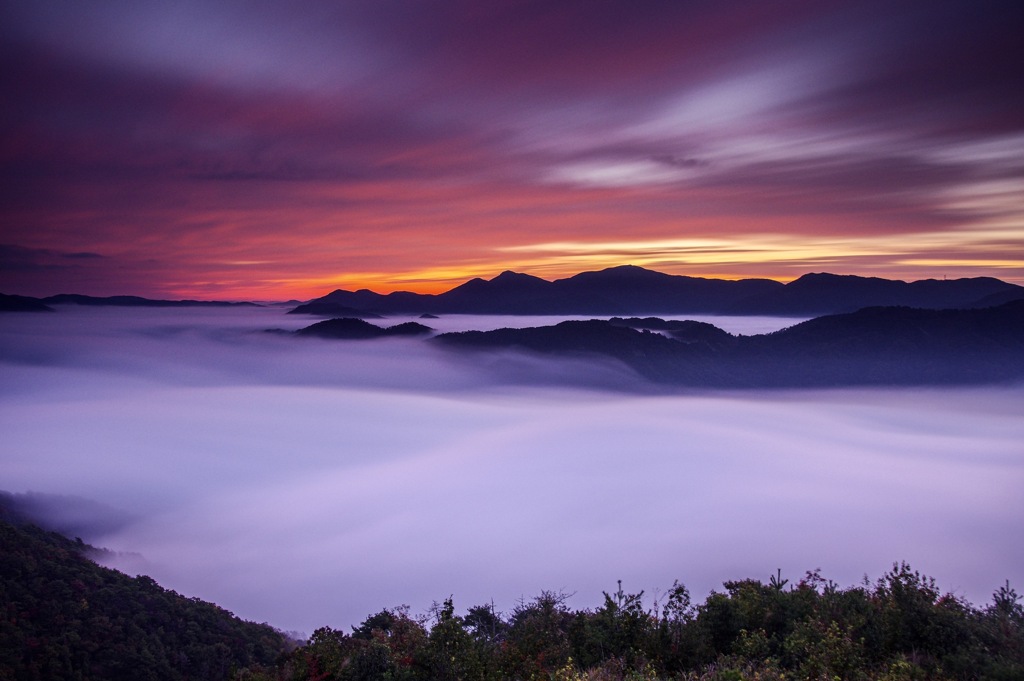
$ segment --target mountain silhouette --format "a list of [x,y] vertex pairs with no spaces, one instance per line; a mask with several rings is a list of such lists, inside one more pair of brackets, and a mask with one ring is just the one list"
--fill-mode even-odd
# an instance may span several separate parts
[[690,320],[665,320],[655,317],[626,319],[614,317],[608,321],[613,325],[643,330],[661,331],[673,339],[690,344],[700,344],[712,348],[730,347],[736,344],[737,337],[709,323]]
[[99,297],[76,294],[60,294],[40,299],[43,303],[51,305],[60,305],[71,304],[87,306],[117,306],[140,307],[220,307],[243,306],[259,306],[255,303],[245,302],[210,301],[190,300],[170,300],[150,299],[137,296],[123,295],[104,297]]
[[568,356],[600,356],[616,358],[653,382],[690,387],[719,388],[812,387],[870,385],[925,385],[1002,383],[1024,380],[1024,299],[992,308],[932,310],[898,307],[873,307],[846,314],[822,316],[767,335],[734,336],[709,324],[666,321],[654,318],[568,321],[553,326],[440,334],[433,340],[444,347],[494,351],[504,349]]
[[723,280],[665,274],[635,266],[625,265],[551,281],[508,270],[489,280],[475,278],[441,294],[392,293],[383,295],[364,289],[353,292],[337,290],[293,309],[292,313],[326,316],[357,316],[397,314],[517,314],[521,315],[582,314],[604,315],[715,314],[768,315],[803,317],[850,312],[869,306],[902,306],[932,309],[983,307],[1024,297],[1024,288],[994,278],[906,281],[823,273],[807,274],[787,284],[765,279]]
[[768,295],[752,297],[732,307],[733,313],[791,316],[810,316],[855,311],[866,307],[881,306],[900,306],[933,309],[984,307],[1009,300],[988,299],[998,295],[1024,297],[1024,288],[986,277],[951,280],[923,280],[911,282],[825,273],[815,273],[804,275]]
[[357,309],[328,299],[320,299],[300,305],[293,309],[288,311],[288,314],[307,314],[319,316],[339,317],[365,319],[382,319],[383,315],[370,311]]
[[0,312],[54,312],[53,308],[47,305],[40,299],[24,296],[0,294]]
[[244,621],[215,604],[165,589],[145,574],[135,577],[97,564],[95,559],[111,552],[85,544],[81,538],[72,539],[29,523],[16,509],[7,509],[4,495],[0,494],[0,555],[5,618],[0,631],[0,676],[4,679],[157,679],[172,681],[192,679],[223,680],[238,678],[236,670],[272,664],[293,646],[283,635],[268,625]]
[[386,337],[406,337],[426,335],[432,332],[431,328],[415,322],[408,322],[384,328],[356,318],[339,318],[322,321],[296,331],[295,334],[302,336],[349,340],[370,339]]

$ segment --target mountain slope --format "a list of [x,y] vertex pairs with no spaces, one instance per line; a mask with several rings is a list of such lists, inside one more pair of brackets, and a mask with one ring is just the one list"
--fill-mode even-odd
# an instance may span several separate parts
[[691,387],[737,388],[850,386],[857,385],[927,385],[1000,383],[1024,380],[1024,300],[991,308],[963,310],[925,310],[897,307],[867,308],[854,313],[817,318],[771,334],[750,337],[732,336],[710,325],[652,319],[564,322],[556,326],[440,334],[433,340],[444,347],[484,350],[509,349],[547,354],[605,356],[615,358],[654,382]]
[[235,668],[272,663],[289,647],[285,638],[271,627],[242,621],[222,608],[166,590],[147,577],[134,578],[100,566],[86,557],[92,547],[33,526],[12,524],[0,506],[0,604],[4,609],[0,622],[0,679],[137,681],[141,680],[228,679]]
[[408,337],[425,335],[431,333],[432,329],[424,325],[414,322],[408,322],[388,327],[381,327],[356,318],[340,318],[322,321],[296,331],[296,335],[312,337],[355,340],[388,337]]
[[923,280],[911,282],[825,273],[814,273],[805,275],[768,294],[752,297],[733,306],[732,312],[740,314],[757,314],[791,316],[812,316],[856,311],[861,308],[880,306],[900,306],[933,309],[941,309],[986,306],[981,300],[994,295],[1008,295],[1016,290],[1024,295],[1024,289],[993,278],[982,277],[951,280]]
[[0,312],[53,312],[53,308],[48,306],[40,299],[24,296],[0,294]]

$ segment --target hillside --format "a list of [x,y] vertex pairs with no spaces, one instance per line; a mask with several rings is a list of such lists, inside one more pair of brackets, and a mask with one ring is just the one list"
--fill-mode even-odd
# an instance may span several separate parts
[[0,294],[0,312],[51,312],[55,310],[40,300],[40,299],[24,296]]
[[385,609],[370,615],[349,633],[325,626],[315,631],[307,644],[296,647],[268,626],[243,622],[217,606],[165,590],[147,577],[134,578],[96,565],[86,557],[91,547],[30,525],[13,524],[0,507],[0,679],[111,681],[185,679],[256,681],[373,681],[378,679],[510,681],[523,678],[685,680],[820,678],[851,680],[934,679],[938,681],[1017,679],[1024,671],[1024,615],[1018,594],[1008,584],[995,590],[991,604],[981,609],[938,589],[934,581],[900,562],[875,582],[842,589],[813,570],[793,584],[778,573],[765,582],[755,579],[729,580],[702,603],[693,603],[686,587],[677,582],[648,605],[643,593],[606,592],[601,607],[571,610],[563,593],[547,591],[503,614],[490,605],[477,605],[458,616],[450,597],[423,616],[412,616],[406,608]]
[[408,322],[388,327],[381,327],[357,318],[344,317],[322,321],[296,331],[296,334],[301,336],[351,340],[390,337],[401,337],[420,336],[428,334],[432,331],[429,327],[415,322]]
[[667,322],[658,318],[568,321],[553,326],[440,334],[434,341],[444,347],[493,351],[507,349],[545,354],[612,357],[654,382],[689,387],[737,388],[792,387],[829,387],[863,385],[931,385],[1000,383],[1024,380],[1024,300],[990,308],[959,310],[927,310],[898,307],[867,308],[853,313],[819,317],[771,334],[755,336],[733,336],[709,324],[681,321]]
[[87,557],[94,548],[32,525],[14,524],[12,515],[0,506],[0,679],[127,681],[230,678],[234,670],[256,664],[272,664],[290,647],[284,636],[267,625],[244,622],[216,605],[174,593],[145,576],[134,578],[98,565]]

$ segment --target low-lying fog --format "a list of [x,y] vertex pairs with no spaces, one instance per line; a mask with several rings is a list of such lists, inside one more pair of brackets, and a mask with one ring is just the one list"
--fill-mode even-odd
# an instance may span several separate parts
[[[149,574],[166,587],[218,603],[246,618],[308,633],[318,626],[346,627],[385,607],[408,604],[417,612],[452,594],[459,610],[492,600],[501,611],[546,589],[574,592],[573,607],[597,606],[620,578],[626,590],[664,591],[677,578],[700,600],[724,580],[781,573],[794,581],[814,567],[845,586],[879,576],[899,559],[936,578],[940,586],[982,605],[1006,578],[1019,589],[1024,581],[1024,389],[882,390],[684,394],[657,392],[616,364],[491,355],[455,356],[420,340],[324,341],[258,332],[271,327],[294,329],[316,321],[274,309],[155,309],[61,307],[57,314],[6,314],[0,318],[0,490],[86,497],[124,512],[121,523],[98,522],[89,541],[122,552],[121,569]],[[422,321],[440,330],[551,323],[543,318],[454,317]],[[793,319],[701,318],[734,332],[764,332],[790,325]]]

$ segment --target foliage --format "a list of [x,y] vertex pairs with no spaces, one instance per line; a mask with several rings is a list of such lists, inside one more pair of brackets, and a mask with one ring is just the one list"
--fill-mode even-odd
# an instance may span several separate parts
[[133,577],[100,566],[85,557],[90,546],[32,526],[19,526],[0,520],[0,679],[67,680],[227,679],[244,666],[275,663],[287,648],[286,638],[269,626],[244,622],[216,605],[185,597],[159,586],[147,576]]
[[[599,608],[573,611],[566,606],[567,594],[546,591],[504,616],[491,605],[470,607],[464,616],[457,615],[451,597],[436,605],[421,623],[420,635],[399,643],[392,634],[379,636],[374,679],[458,679],[486,681],[538,679],[565,681],[653,681],[660,679],[723,681],[802,679],[817,681],[950,681],[1024,679],[1024,610],[1009,583],[995,591],[992,604],[982,610],[937,589],[935,582],[900,562],[877,581],[844,589],[813,571],[794,584],[778,572],[766,582],[753,579],[725,582],[723,592],[712,592],[703,604],[693,605],[687,588],[677,582],[649,607],[640,593],[626,593],[620,583]],[[316,658],[322,645],[316,638],[263,678],[281,680],[372,678],[354,669],[360,662],[367,630],[380,634],[394,630],[393,610],[373,615],[349,636],[340,635],[350,646],[337,665],[336,648],[328,649],[319,676],[303,673],[293,660]],[[404,622],[413,622],[403,611]]]
[[766,583],[755,579],[731,581],[695,606],[687,588],[678,582],[648,605],[642,592],[627,593],[620,584],[596,609],[570,610],[567,594],[547,591],[503,614],[490,605],[475,605],[460,616],[451,597],[435,604],[425,616],[412,616],[406,606],[378,611],[347,633],[327,627],[318,628],[303,646],[290,649],[285,638],[270,627],[243,622],[217,606],[167,591],[147,577],[133,578],[99,566],[85,558],[86,545],[33,527],[0,522],[0,679],[235,679],[239,681],[493,681],[539,679],[565,681],[718,681],[802,679],[828,681],[959,681],[1024,679],[1024,608],[1009,581],[994,592],[991,604],[980,609],[937,588],[935,581],[900,562],[876,581],[844,589],[812,570],[794,584],[777,571]]

